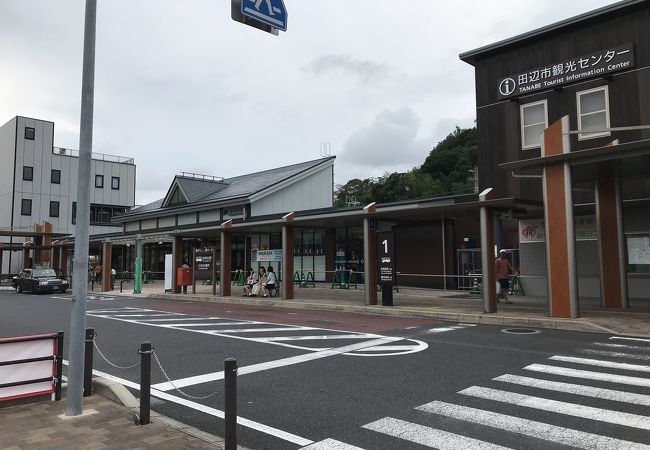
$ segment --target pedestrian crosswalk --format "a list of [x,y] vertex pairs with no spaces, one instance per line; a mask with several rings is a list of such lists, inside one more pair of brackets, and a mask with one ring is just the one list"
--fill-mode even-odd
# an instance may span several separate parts
[[[545,360],[521,368],[520,373],[506,373],[458,391],[451,401],[434,400],[414,407],[417,416],[409,415],[410,422],[394,417],[385,417],[361,426],[365,430],[401,442],[400,448],[477,449],[527,448],[552,448],[563,446],[572,448],[613,450],[626,449],[650,449],[650,365],[640,364],[650,352],[650,339],[616,336],[605,342],[595,342],[585,348],[577,349],[575,353],[594,357],[577,356],[571,352],[553,355]],[[318,445],[318,449],[359,448],[335,441],[339,446]]]

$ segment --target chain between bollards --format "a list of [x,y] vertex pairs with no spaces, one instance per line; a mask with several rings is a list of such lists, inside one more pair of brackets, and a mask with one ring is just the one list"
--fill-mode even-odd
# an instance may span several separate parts
[[237,450],[237,436],[236,432],[237,418],[237,386],[236,382],[237,372],[237,363],[235,359],[231,358],[227,358],[224,362],[225,397],[225,434],[224,438],[225,450]]
[[83,397],[88,397],[92,395],[92,379],[93,359],[94,351],[93,344],[95,336],[94,328],[86,328],[85,340],[85,344],[84,367]]
[[141,343],[140,349],[138,352],[141,356],[140,394],[140,410],[139,425],[145,425],[150,423],[150,401],[151,379],[151,356],[153,349],[150,342],[145,341]]

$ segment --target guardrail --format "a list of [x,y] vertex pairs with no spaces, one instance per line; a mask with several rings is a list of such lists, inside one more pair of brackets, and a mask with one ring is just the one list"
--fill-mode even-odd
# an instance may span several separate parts
[[0,401],[6,401],[36,396],[51,394],[54,400],[59,401],[61,397],[61,388],[63,353],[63,332],[17,337],[0,339]]
[[[95,160],[110,162],[114,162],[122,164],[134,164],[134,158],[129,158],[121,156],[93,152],[90,157]],[[79,150],[59,147],[53,147],[52,154],[58,155],[62,156],[79,157]]]

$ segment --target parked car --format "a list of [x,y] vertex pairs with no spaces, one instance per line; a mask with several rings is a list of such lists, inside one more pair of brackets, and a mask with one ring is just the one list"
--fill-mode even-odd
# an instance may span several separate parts
[[30,291],[34,293],[49,292],[65,293],[69,286],[67,280],[61,280],[53,269],[37,268],[32,269],[25,269],[17,276],[12,278],[12,285],[17,292]]

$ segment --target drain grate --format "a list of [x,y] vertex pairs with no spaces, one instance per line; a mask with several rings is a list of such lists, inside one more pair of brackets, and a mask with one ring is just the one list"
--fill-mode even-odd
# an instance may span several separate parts
[[508,334],[540,334],[541,330],[526,328],[508,328],[506,329],[502,329],[501,332]]

